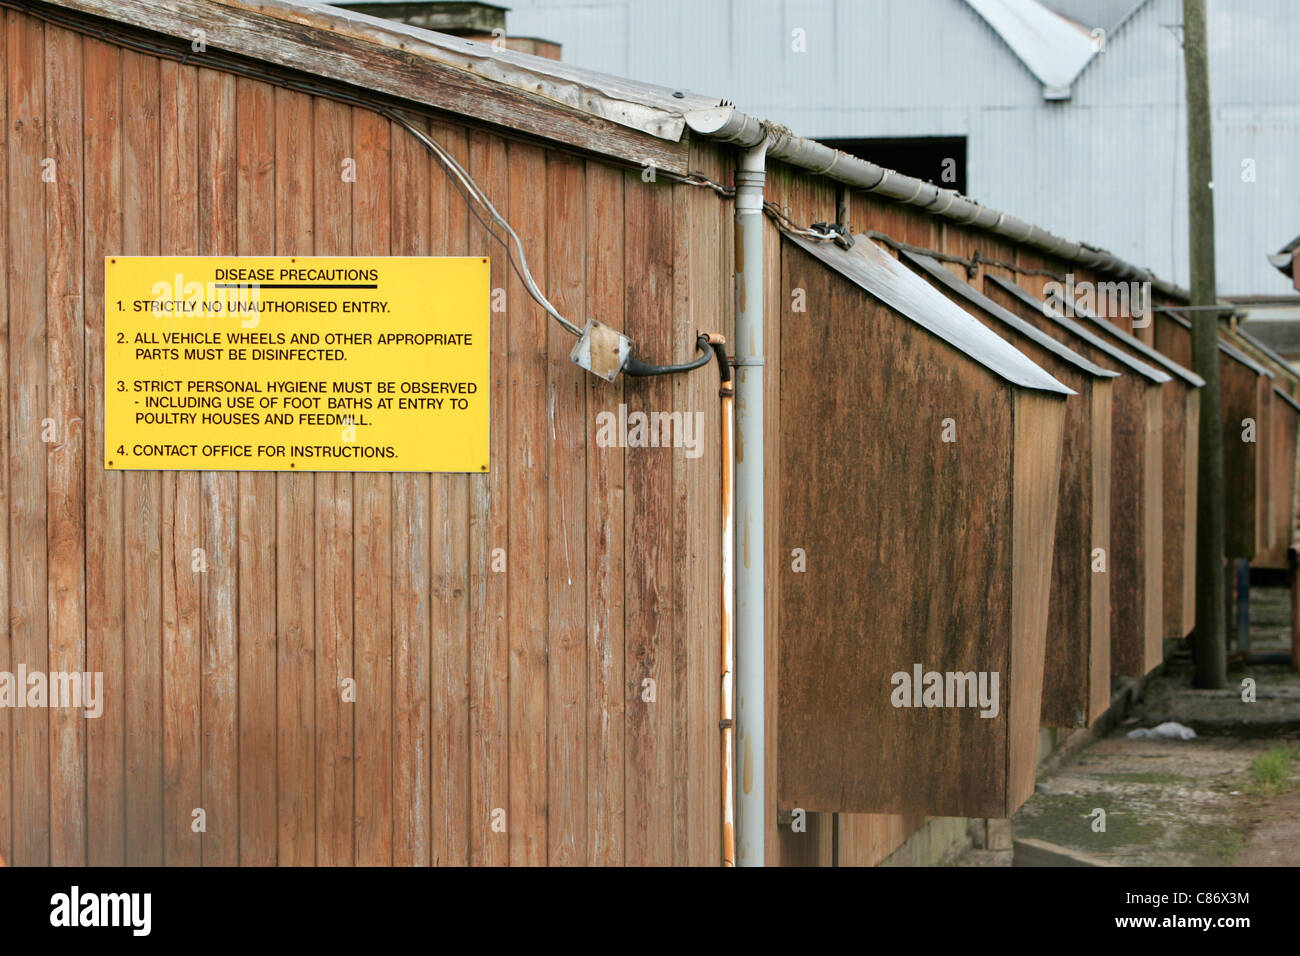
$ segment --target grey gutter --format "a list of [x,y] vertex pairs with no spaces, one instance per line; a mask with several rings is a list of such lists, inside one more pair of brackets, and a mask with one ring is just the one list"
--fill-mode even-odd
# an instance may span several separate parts
[[971,200],[957,192],[895,172],[806,138],[796,136],[783,127],[761,121],[728,106],[686,112],[686,126],[696,134],[749,149],[769,137],[768,156],[859,189],[922,208],[927,212],[987,231],[1069,261],[1119,278],[1150,282],[1152,287],[1169,298],[1190,301],[1190,292],[1106,251],[1053,235],[1039,227]]

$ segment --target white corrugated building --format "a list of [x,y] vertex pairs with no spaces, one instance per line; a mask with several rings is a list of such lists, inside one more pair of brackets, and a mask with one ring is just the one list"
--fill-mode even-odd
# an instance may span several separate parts
[[[1188,283],[1186,224],[1186,148],[1180,0],[724,0],[506,0],[509,33],[559,40],[566,62],[646,81],[723,94],[742,108],[844,148],[854,139],[954,138],[921,146],[961,162],[959,186],[978,199],[1064,235],[1084,235],[1125,259],[1142,263],[1184,286]],[[1294,235],[1300,210],[1295,171],[1300,134],[1300,7],[1293,0],[1209,0],[1219,291],[1230,296],[1295,294],[1266,258]],[[900,164],[887,143],[865,145],[884,166]]]

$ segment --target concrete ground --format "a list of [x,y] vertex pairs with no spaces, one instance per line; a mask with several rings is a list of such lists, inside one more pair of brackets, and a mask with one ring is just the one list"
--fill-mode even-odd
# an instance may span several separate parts
[[[1229,690],[1205,691],[1192,689],[1192,663],[1185,645],[1168,654],[1165,671],[1150,683],[1136,709],[1107,735],[1080,749],[1039,782],[1038,791],[1012,819],[1012,837],[1042,840],[1117,866],[1300,865],[1300,675],[1285,665],[1229,665]],[[1251,651],[1279,652],[1289,650],[1289,592],[1279,587],[1252,590]],[[1193,728],[1199,734],[1195,740],[1127,739],[1128,731],[1172,720]],[[956,861],[956,866],[1010,865],[1011,851],[971,850]],[[1254,680],[1254,702],[1243,701],[1243,680]]]

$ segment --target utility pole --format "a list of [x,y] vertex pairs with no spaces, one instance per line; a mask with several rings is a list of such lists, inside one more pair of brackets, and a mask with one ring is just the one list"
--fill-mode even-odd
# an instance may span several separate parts
[[1219,365],[1217,345],[1219,313],[1210,307],[1217,303],[1216,292],[1210,101],[1205,0],[1183,0],[1183,42],[1187,95],[1189,250],[1192,307],[1193,339],[1193,366],[1206,383],[1200,391],[1196,585],[1196,616],[1194,636],[1195,687],[1220,688],[1226,686],[1224,539],[1224,510],[1223,441]]

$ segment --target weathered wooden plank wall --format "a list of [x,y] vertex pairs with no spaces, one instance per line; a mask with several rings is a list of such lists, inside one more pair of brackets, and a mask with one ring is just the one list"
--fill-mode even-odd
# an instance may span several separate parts
[[[673,380],[630,380],[613,387],[589,378],[566,358],[573,341],[544,316],[436,164],[407,132],[371,111],[145,55],[7,11],[0,46],[5,86],[0,292],[7,322],[0,368],[7,380],[0,481],[10,520],[0,537],[1,669],[102,671],[106,702],[98,720],[72,710],[0,710],[0,852],[14,864],[715,864],[718,854],[719,416],[715,367]],[[492,340],[493,469],[488,475],[109,472],[103,471],[103,255],[493,255]],[[441,120],[429,130],[463,161],[521,234],[535,275],[565,313],[625,327],[652,361],[691,358],[699,330],[730,332],[730,206],[714,194]],[[698,449],[604,447],[596,442],[595,413],[635,410],[701,414]],[[692,161],[712,177],[726,178],[728,159],[713,147],[695,146]]]
[[[1112,433],[1111,548],[1106,557],[1107,573],[1111,575],[1111,674],[1141,676],[1158,664],[1162,653],[1163,582],[1162,465],[1163,408],[1159,384],[1120,362],[1117,357],[1049,316],[1038,300],[1033,306],[999,288],[988,282],[984,291],[997,302],[1101,367],[1122,373],[1113,383]],[[1024,287],[1035,276],[1021,276],[1020,287]]]
[[[718,409],[713,369],[684,378],[603,384],[568,363],[569,339],[543,316],[446,177],[406,132],[367,110],[125,50],[6,11],[0,54],[7,147],[0,151],[0,301],[6,312],[0,359],[7,400],[0,429],[0,494],[10,515],[0,539],[0,669],[87,669],[105,674],[105,715],[0,710],[0,853],[15,863],[174,864],[714,863],[718,857]],[[492,313],[493,471],[487,475],[424,475],[106,472],[102,469],[103,255],[488,255],[505,311]],[[652,359],[685,360],[700,330],[732,331],[731,205],[715,195],[442,119],[428,126],[497,201],[525,241],[535,275],[565,313],[624,327]],[[877,863],[923,823],[917,816],[825,814],[797,835],[775,819],[777,712],[773,677],[768,712],[769,862]],[[908,243],[1096,280],[1085,270],[898,204],[854,194],[847,205],[852,231],[879,230]],[[602,447],[595,442],[595,415],[622,407],[703,415],[699,459],[678,449]],[[836,186],[776,164],[768,195],[799,224],[836,220]],[[777,232],[767,227],[769,423],[779,419],[782,299]],[[790,562],[775,493],[768,503],[768,675],[778,674],[779,578]],[[725,183],[734,160],[724,149],[692,143],[689,166]],[[1049,277],[1020,273],[1014,278],[1037,295]],[[768,443],[769,474],[777,475],[782,447]],[[356,164],[355,183],[340,175],[344,159]],[[196,808],[206,811],[206,831],[193,829]]]
[[1295,525],[1297,430],[1300,426],[1300,409],[1292,398],[1276,385],[1272,390],[1270,445],[1269,548],[1263,555],[1258,555],[1254,563],[1258,566],[1277,568],[1286,567],[1288,549],[1292,543]]
[[1260,374],[1256,381],[1256,426],[1254,440],[1256,491],[1256,508],[1255,512],[1256,528],[1256,555],[1266,553],[1270,546],[1271,530],[1269,520],[1272,487],[1270,461],[1271,457],[1272,413],[1273,408],[1272,395],[1273,378],[1271,374]]
[[1254,422],[1255,438],[1259,435],[1258,417],[1259,377],[1251,368],[1230,354],[1220,351],[1224,487],[1225,491],[1225,554],[1231,558],[1252,558],[1262,544],[1257,537],[1257,511],[1263,503],[1258,492],[1259,479],[1258,442],[1245,441],[1248,420]]
[[[46,450],[41,443],[41,419],[47,415],[48,389],[46,374],[46,242],[32,242],[30,237],[44,235],[48,191],[40,175],[46,155],[45,38],[43,29],[28,18],[12,15],[7,16],[9,195],[8,404],[9,593],[10,669],[16,671],[24,662],[30,670],[47,670],[47,553]],[[11,852],[5,855],[14,865],[47,864],[50,859],[50,783],[49,714],[39,709],[15,710],[10,721],[13,738],[11,772],[13,776]]]

